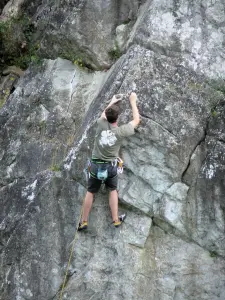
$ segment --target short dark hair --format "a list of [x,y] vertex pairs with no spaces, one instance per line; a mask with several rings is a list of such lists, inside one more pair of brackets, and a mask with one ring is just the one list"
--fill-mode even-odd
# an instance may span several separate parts
[[109,123],[113,123],[117,121],[119,114],[119,107],[115,105],[111,105],[110,107],[105,110],[105,113],[107,120]]

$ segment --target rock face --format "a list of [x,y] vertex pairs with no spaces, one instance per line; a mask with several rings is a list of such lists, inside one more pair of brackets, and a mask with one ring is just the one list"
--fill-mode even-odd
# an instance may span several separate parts
[[[57,56],[63,48],[83,52],[87,63],[94,68],[108,67],[111,63],[108,52],[113,46],[117,27],[129,18],[128,29],[123,29],[119,37],[120,45],[125,52],[108,72],[90,72],[64,59],[44,60],[41,65],[32,65],[18,81],[10,96],[0,110],[0,206],[0,243],[1,263],[0,274],[1,300],[91,299],[192,300],[221,300],[225,298],[225,207],[224,203],[225,177],[225,116],[224,83],[221,78],[224,62],[224,51],[223,47],[225,14],[223,1],[194,3],[192,7],[188,1],[132,1],[128,2],[101,1],[50,2],[39,6],[35,16],[38,28],[45,17],[49,22],[43,35],[42,49],[46,56]],[[86,233],[77,233],[73,242],[76,227],[79,220],[86,186],[85,166],[93,146],[96,120],[112,96],[117,93],[130,93],[133,89],[137,92],[141,123],[134,136],[125,140],[121,150],[125,163],[124,173],[120,177],[119,191],[120,211],[128,214],[126,221],[117,231],[112,225],[108,205],[108,193],[103,188],[96,197],[89,221],[89,228]],[[128,122],[132,118],[128,98],[121,103],[120,124]],[[61,298],[60,293],[70,253],[72,257],[65,288]],[[102,39],[104,45],[98,43]]]
[[42,32],[41,48],[40,50],[42,54],[48,57],[55,57],[59,56],[73,60],[80,60],[90,68],[99,69],[109,68],[116,56],[115,52],[119,50],[116,41],[116,27],[122,24],[130,21],[134,23],[138,13],[139,1],[115,1],[111,0],[97,1],[65,1],[49,1],[48,5],[45,4],[40,6],[33,18],[39,32]]
[[224,63],[224,50],[223,43],[225,30],[224,25],[225,18],[224,11],[224,1],[198,1],[194,2],[186,1],[166,1],[156,0],[154,1],[147,1],[141,12],[141,16],[134,27],[134,32],[131,36],[131,42],[137,43],[142,45],[164,55],[179,57],[182,56],[184,64],[188,67],[213,77],[223,76]]
[[5,4],[9,1],[5,0],[3,1],[1,1],[0,6],[0,13],[2,13],[2,11],[5,6]]

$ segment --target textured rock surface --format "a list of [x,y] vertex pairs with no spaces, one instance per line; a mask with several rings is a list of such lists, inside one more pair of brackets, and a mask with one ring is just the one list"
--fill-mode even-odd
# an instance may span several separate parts
[[164,55],[179,57],[183,58],[183,64],[195,70],[214,77],[223,76],[224,64],[224,33],[224,23],[225,19],[224,10],[224,1],[199,1],[191,2],[189,1],[155,0],[153,1],[147,1],[141,12],[141,16],[136,23],[131,39],[130,43],[137,43]]
[[[224,61],[223,37],[224,5],[222,1],[194,3],[183,1],[145,1],[117,2],[66,1],[48,2],[38,8],[35,16],[39,30],[43,20],[50,21],[43,36],[42,47],[49,55],[56,55],[63,49],[84,51],[88,62],[95,67],[107,66],[111,63],[107,51],[112,48],[116,34],[126,52],[108,72],[88,72],[63,59],[46,60],[39,66],[31,66],[19,80],[15,89],[0,111],[0,253],[1,257],[0,280],[0,300],[35,300],[58,299],[77,223],[79,218],[86,186],[85,169],[86,159],[90,157],[95,131],[95,121],[113,94],[137,91],[141,122],[134,136],[124,141],[121,152],[126,164],[124,172],[120,177],[119,195],[121,212],[128,212],[128,217],[122,227],[117,230],[112,226],[108,204],[108,193],[103,189],[96,197],[87,233],[78,233],[69,271],[69,277],[62,299],[150,300],[223,300],[225,296],[225,207],[224,203],[225,177],[225,137],[224,82],[216,79],[222,72]],[[122,113],[118,122],[123,123],[131,119],[131,112],[127,98],[121,104]],[[124,21],[131,31],[129,42],[126,30],[118,34],[118,28]],[[91,33],[102,24],[104,31]],[[98,45],[99,39],[104,39],[105,47]],[[48,39],[54,40],[54,47],[50,44]],[[59,46],[64,34],[64,43]],[[76,15],[74,23],[69,21]],[[112,21],[106,22],[109,15]]]
[[7,100],[11,92],[13,91],[14,87],[15,84],[19,77],[19,76],[16,75],[12,73],[9,73],[9,74],[3,77],[0,77],[0,107],[2,107]]
[[1,0],[0,7],[0,13],[2,13],[2,11],[8,1],[7,0],[3,0],[2,2]]
[[[6,275],[4,279],[8,287],[5,294],[5,288],[2,289],[2,299],[21,299],[28,297],[35,299],[45,299],[46,295],[54,295],[60,286],[63,271],[62,266],[66,258],[62,256],[66,251],[66,244],[70,243],[76,225],[74,217],[78,218],[80,207],[77,206],[84,194],[84,189],[71,178],[65,180],[59,172],[65,155],[73,141],[75,133],[90,102],[101,84],[102,78],[102,73],[87,74],[68,61],[59,59],[55,61],[46,61],[42,65],[28,71],[18,85],[15,91],[10,97],[1,111],[1,155],[1,187],[0,191],[1,197],[1,249],[4,260],[1,270],[1,280]],[[41,281],[36,282],[33,277],[43,274]],[[47,280],[52,277],[51,283]],[[51,235],[47,234],[50,229]],[[58,238],[62,239],[59,244]],[[21,268],[25,270],[21,273]]]
[[42,1],[40,0],[33,1],[31,0],[12,0],[8,1],[6,0],[2,0],[0,6],[1,20],[8,20],[11,18],[15,18],[20,17],[25,11],[25,14],[30,15],[31,15],[36,12],[37,9],[40,4],[41,6]]
[[72,2],[73,1],[49,1],[48,5],[44,4],[40,6],[34,18],[38,28],[43,34],[41,42],[41,53],[50,57],[55,56],[61,56],[73,60],[81,59],[88,67],[100,69],[107,68],[111,65],[114,58],[113,50],[117,47],[115,42],[116,34],[116,27],[124,22],[136,19],[139,5],[139,1],[115,1],[111,0],[97,1],[89,1],[85,0]]
[[164,232],[154,225],[142,254],[142,263],[138,271],[139,287],[138,297],[133,299],[167,299],[187,300],[202,299],[223,299],[225,296],[224,283],[224,259],[211,257],[208,252],[204,250],[195,244],[189,243],[172,235]]
[[22,3],[23,5],[24,0],[15,0],[17,1],[12,0],[10,1],[8,1],[4,8],[2,12],[2,16],[0,16],[4,19],[7,19],[11,17],[17,17],[19,13]]

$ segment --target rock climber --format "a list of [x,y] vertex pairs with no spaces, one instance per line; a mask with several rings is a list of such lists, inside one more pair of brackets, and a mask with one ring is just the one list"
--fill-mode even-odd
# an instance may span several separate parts
[[134,128],[139,124],[140,120],[139,113],[136,102],[137,101],[137,97],[136,93],[132,92],[129,97],[133,115],[133,120],[127,124],[120,126],[116,125],[120,111],[116,103],[121,100],[114,96],[109,104],[102,113],[100,118],[96,121],[98,126],[96,132],[93,151],[92,152],[92,157],[90,165],[90,175],[88,181],[88,186],[86,195],[84,200],[83,213],[78,228],[79,231],[88,228],[88,218],[92,205],[95,193],[99,191],[102,182],[104,182],[109,191],[109,206],[110,206],[113,223],[115,227],[119,227],[125,219],[126,214],[118,216],[118,198],[117,185],[118,181],[117,170],[117,159],[119,151],[123,138],[130,136],[134,134]]

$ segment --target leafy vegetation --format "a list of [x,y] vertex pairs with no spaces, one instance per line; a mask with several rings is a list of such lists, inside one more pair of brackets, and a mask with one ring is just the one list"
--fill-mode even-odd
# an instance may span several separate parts
[[6,100],[5,97],[1,97],[0,100],[0,110],[2,108],[5,103]]
[[215,251],[210,251],[210,257],[218,257],[218,253]]
[[50,169],[50,170],[55,172],[60,171],[60,166],[56,164],[53,164]]
[[73,64],[78,66],[82,68],[86,68],[91,69],[89,65],[88,67],[81,55],[78,56],[78,55],[73,52],[69,51],[67,51],[63,50],[65,51],[60,54],[60,57],[71,61]]
[[219,79],[215,80],[212,80],[211,83],[212,87],[223,94],[225,97],[225,80],[223,79]]
[[225,80],[223,79],[213,79],[215,80],[211,80],[207,81],[208,86],[209,84],[210,89],[208,93],[206,98],[208,102],[209,107],[211,112],[211,116],[215,118],[216,117],[219,115],[218,112],[217,108],[224,99],[225,97]]
[[39,130],[41,135],[43,135],[46,129],[47,123],[46,125],[46,120],[43,120],[39,122]]
[[217,113],[215,109],[212,109],[211,112],[212,117],[216,117],[217,115]]
[[131,21],[131,19],[129,18],[125,20],[124,20],[122,24],[126,25],[130,23]]
[[76,65],[78,65],[80,67],[84,67],[84,63],[82,59],[83,58],[77,58],[79,59],[75,59],[73,63]]
[[118,45],[116,42],[115,45],[113,49],[108,53],[111,59],[113,60],[117,60],[122,54],[121,50],[120,50]]
[[34,41],[34,37],[35,29],[29,17],[25,15],[19,18],[12,18],[6,21],[0,21],[0,38],[1,42],[0,49],[0,54],[2,58],[1,65],[15,65],[25,70],[31,62],[37,63],[40,61],[40,57],[38,56],[38,52],[40,45]]
[[6,101],[10,93],[10,90],[9,89],[5,89],[7,90],[0,91],[0,110],[2,108]]

